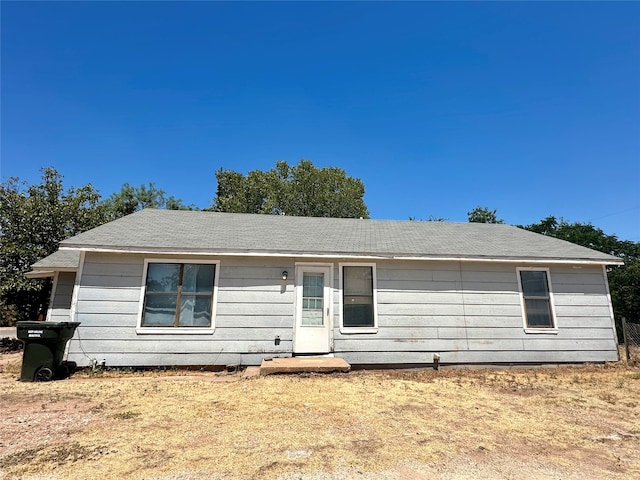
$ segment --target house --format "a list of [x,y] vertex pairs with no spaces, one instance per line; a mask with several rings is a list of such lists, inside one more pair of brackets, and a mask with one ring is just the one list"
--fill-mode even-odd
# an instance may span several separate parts
[[47,321],[72,320],[82,322],[69,346],[69,359],[83,365],[105,361],[108,366],[257,365],[265,357],[317,354],[339,356],[354,365],[430,365],[437,353],[442,364],[531,364],[617,361],[619,355],[605,266],[623,263],[616,257],[507,225],[462,223],[391,221],[237,214],[147,209],[122,218],[63,241],[58,252],[34,264],[30,277],[53,277],[53,288]]

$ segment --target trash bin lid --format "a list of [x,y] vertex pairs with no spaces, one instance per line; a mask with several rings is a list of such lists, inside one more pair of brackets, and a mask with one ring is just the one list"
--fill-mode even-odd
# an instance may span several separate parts
[[39,328],[43,329],[56,328],[62,328],[75,327],[79,326],[81,322],[69,322],[65,321],[61,322],[41,321],[20,321],[16,323],[16,328]]
[[16,322],[16,335],[18,339],[22,340],[53,339],[61,337],[65,337],[70,338],[74,333],[77,326],[80,325],[80,322],[52,322],[26,321]]

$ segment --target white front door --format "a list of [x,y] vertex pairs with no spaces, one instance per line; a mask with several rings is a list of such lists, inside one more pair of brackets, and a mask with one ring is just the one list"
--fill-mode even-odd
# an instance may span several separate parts
[[296,284],[296,315],[294,344],[293,353],[306,353],[325,354],[330,352],[331,312],[331,266],[325,266],[297,265],[295,278]]

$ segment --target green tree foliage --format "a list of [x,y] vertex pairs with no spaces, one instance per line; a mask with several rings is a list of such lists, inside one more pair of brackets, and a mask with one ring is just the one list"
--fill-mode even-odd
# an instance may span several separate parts
[[447,218],[430,215],[426,220],[422,219],[418,219],[414,216],[409,216],[408,220],[411,221],[418,221],[439,222],[447,222],[448,220]]
[[38,311],[46,306],[49,300],[50,282],[43,280],[30,280],[23,276],[33,263],[55,252],[62,240],[112,220],[145,208],[194,209],[191,205],[185,206],[180,199],[168,195],[151,183],[136,188],[125,182],[120,191],[102,201],[99,193],[89,184],[79,188],[64,189],[62,176],[52,167],[41,169],[42,175],[41,182],[36,185],[28,185],[15,177],[0,185],[0,324],[9,324],[19,320],[37,318]]
[[497,210],[491,210],[486,207],[481,207],[479,206],[474,209],[468,212],[468,221],[471,223],[487,223],[502,224],[505,222],[501,219],[498,219],[496,215]]
[[335,167],[325,168],[316,168],[311,161],[301,160],[296,166],[290,166],[284,161],[277,161],[275,168],[268,171],[253,170],[249,172],[246,176],[234,171],[221,169],[216,172],[217,192],[212,204],[212,210],[222,212],[273,214],[283,214],[297,216],[350,218],[368,218],[368,210],[364,202],[364,185],[360,179],[347,176],[344,170]]
[[570,223],[564,220],[549,216],[538,223],[519,227],[538,233],[561,239],[615,256],[624,260],[625,265],[613,267],[608,270],[608,276],[613,306],[619,333],[621,333],[620,323],[622,316],[628,320],[640,323],[640,243],[620,240],[614,235],[607,235],[600,229],[590,224],[576,223]]
[[23,275],[36,261],[56,251],[61,240],[104,223],[107,217],[106,209],[100,203],[100,196],[90,183],[80,188],[71,188],[64,190],[61,175],[53,168],[43,168],[41,183],[30,186],[16,178],[11,178],[5,183],[0,184],[0,316],[0,324],[9,324],[16,320],[33,319],[37,318],[38,312],[47,303],[50,286],[47,281],[26,279]]
[[138,187],[131,186],[129,183],[124,183],[120,191],[113,194],[104,201],[104,206],[108,212],[110,219],[115,219],[135,212],[147,208],[155,208],[175,210],[193,210],[197,208],[191,205],[184,205],[181,199],[166,195],[165,191],[157,188],[152,181],[148,186],[143,184]]

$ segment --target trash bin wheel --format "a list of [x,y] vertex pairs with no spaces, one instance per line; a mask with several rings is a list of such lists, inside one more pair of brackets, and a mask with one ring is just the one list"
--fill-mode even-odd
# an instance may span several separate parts
[[46,367],[41,367],[36,371],[35,376],[35,381],[38,382],[46,382],[52,380],[53,376],[53,372],[50,368]]
[[65,379],[69,377],[71,373],[71,372],[69,367],[64,361],[57,370],[55,375],[55,379]]
[[65,379],[70,377],[72,373],[77,369],[77,363],[73,361],[63,361],[60,366],[57,370],[55,374],[54,379]]

